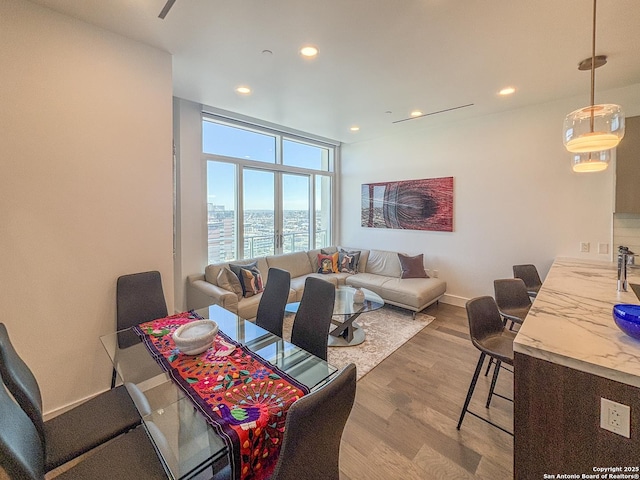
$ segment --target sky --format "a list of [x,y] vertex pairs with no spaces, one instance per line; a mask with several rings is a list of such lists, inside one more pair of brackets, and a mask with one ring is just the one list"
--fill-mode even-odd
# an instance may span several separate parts
[[[266,162],[271,164],[275,164],[276,137],[214,123],[203,120],[203,151],[207,153]],[[232,211],[235,207],[236,164],[213,161],[207,161],[207,202],[216,205],[221,205]],[[244,210],[264,210],[273,209],[274,185],[274,172],[250,169],[244,169]],[[299,167],[321,169],[323,149],[289,140],[283,140],[283,156],[285,164]],[[309,181],[307,176],[283,174],[283,198],[284,210],[308,210]]]

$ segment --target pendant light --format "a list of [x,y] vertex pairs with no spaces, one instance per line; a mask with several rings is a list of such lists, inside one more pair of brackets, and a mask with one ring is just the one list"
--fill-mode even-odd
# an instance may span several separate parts
[[613,104],[607,104],[595,105],[594,97],[595,87],[595,69],[606,62],[606,56],[595,56],[596,24],[596,0],[593,0],[593,16],[592,57],[580,63],[579,69],[584,70],[590,67],[591,79],[590,106],[579,109],[567,115],[564,122],[564,143],[567,150],[574,154],[572,162],[574,172],[598,171],[606,169],[611,155],[602,153],[616,147],[624,135],[624,114],[620,106]]

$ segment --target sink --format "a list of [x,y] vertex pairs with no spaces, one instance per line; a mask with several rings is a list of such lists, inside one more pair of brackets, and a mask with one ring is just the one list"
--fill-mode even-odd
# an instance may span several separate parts
[[636,295],[639,300],[640,300],[640,284],[637,284],[629,283],[629,285],[632,289]]

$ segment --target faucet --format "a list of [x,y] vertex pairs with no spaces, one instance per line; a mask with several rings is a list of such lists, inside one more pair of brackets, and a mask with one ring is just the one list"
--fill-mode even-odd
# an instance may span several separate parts
[[624,246],[619,246],[618,253],[618,274],[617,291],[622,293],[622,291],[626,292],[628,287],[627,274],[627,266],[629,262],[633,257],[634,253],[630,251],[628,247]]

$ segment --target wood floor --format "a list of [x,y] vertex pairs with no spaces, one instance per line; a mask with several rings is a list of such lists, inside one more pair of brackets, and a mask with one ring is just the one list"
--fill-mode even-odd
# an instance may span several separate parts
[[[429,307],[425,312],[437,318],[433,322],[362,378],[357,385],[356,401],[342,438],[340,466],[342,480],[409,479],[486,479],[497,480],[513,478],[513,437],[467,413],[460,431],[456,427],[462,406],[480,353],[470,342],[465,308],[441,304]],[[485,407],[491,376],[480,376],[470,409],[513,431],[513,403],[498,397],[493,398],[490,410]],[[513,374],[502,368],[495,391],[513,399]]]

